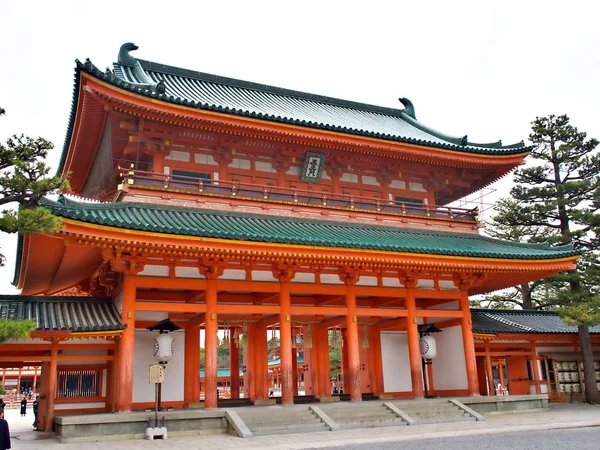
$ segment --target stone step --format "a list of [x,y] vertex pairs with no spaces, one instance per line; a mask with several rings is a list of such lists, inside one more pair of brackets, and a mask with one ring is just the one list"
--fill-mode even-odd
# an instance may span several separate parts
[[253,436],[261,436],[276,435],[289,434],[304,433],[321,432],[330,431],[328,427],[324,425],[320,427],[298,428],[278,429],[256,431],[252,431]]
[[476,418],[472,416],[466,416],[464,417],[460,417],[448,418],[446,417],[434,418],[418,419],[418,424],[429,424],[444,423],[457,422],[476,421]]
[[253,417],[241,418],[249,427],[256,424],[263,424],[267,425],[272,424],[280,424],[285,425],[285,424],[308,423],[322,423],[321,419],[316,416],[308,416],[300,418],[290,418],[286,417],[282,418],[263,418],[265,417],[257,418]]
[[296,432],[302,432],[307,429],[313,429],[326,428],[325,424],[321,422],[317,424],[313,423],[307,423],[285,424],[266,424],[258,426],[253,426],[248,428],[254,433],[255,431],[258,432],[280,430],[291,430],[289,429],[299,430]]
[[398,417],[391,409],[386,411],[381,411],[376,413],[365,411],[367,412],[360,411],[332,414],[327,414],[331,419],[335,421],[344,419],[349,418],[356,418],[356,417],[360,418],[364,417],[371,418],[377,418]]
[[404,426],[408,425],[406,422],[399,418],[395,419],[385,420],[363,420],[359,421],[355,420],[351,421],[338,422],[341,429],[366,428],[388,427],[395,426]]

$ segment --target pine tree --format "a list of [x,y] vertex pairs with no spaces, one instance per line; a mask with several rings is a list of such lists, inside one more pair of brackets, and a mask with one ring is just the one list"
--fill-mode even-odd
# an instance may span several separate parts
[[[19,204],[18,211],[6,209],[0,213],[0,231],[11,233],[17,232],[22,234],[51,232],[57,230],[60,226],[60,220],[51,214],[49,210],[38,206],[39,200],[47,194],[60,190],[69,190],[69,182],[58,176],[48,177],[50,169],[44,162],[48,152],[53,148],[53,144],[42,138],[33,138],[23,135],[14,135],[3,144],[0,143],[0,205]],[[0,265],[4,264],[5,257],[0,253]],[[6,111],[0,107],[0,116]]]
[[[570,245],[586,253],[578,262],[576,270],[551,277],[532,287],[540,289],[543,299],[536,301],[540,307],[556,307],[566,321],[577,326],[586,380],[595,380],[593,357],[588,327],[600,323],[598,257],[600,249],[600,200],[600,156],[596,150],[599,142],[595,139],[587,139],[586,133],[577,130],[566,115],[559,116],[537,117],[532,123],[532,132],[528,138],[535,145],[529,160],[535,164],[515,171],[515,185],[511,190],[511,199],[500,205],[495,221],[501,234],[512,228],[515,240],[532,242],[544,240],[556,245]],[[585,383],[585,398],[588,403],[600,403],[600,399],[596,383]]]
[[4,320],[0,320],[0,344],[5,342],[11,339],[24,339],[28,338],[31,332],[37,328],[36,322],[31,320],[18,321],[12,320],[6,320],[2,319]]

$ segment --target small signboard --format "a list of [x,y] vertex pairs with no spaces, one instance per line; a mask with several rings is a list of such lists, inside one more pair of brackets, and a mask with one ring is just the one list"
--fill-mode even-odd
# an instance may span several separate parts
[[164,379],[164,371],[163,366],[159,364],[154,364],[156,365],[151,365],[149,366],[150,372],[150,383],[154,383],[155,384],[159,383],[163,383]]

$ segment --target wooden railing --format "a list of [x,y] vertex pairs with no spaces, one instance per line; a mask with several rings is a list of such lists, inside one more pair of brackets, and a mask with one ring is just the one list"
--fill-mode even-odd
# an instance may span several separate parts
[[478,208],[470,209],[451,207],[428,205],[403,201],[399,202],[392,202],[384,199],[327,192],[321,192],[268,185],[259,185],[234,181],[211,180],[181,175],[170,175],[138,170],[119,168],[123,185],[145,187],[163,190],[178,190],[203,195],[234,198],[249,199],[259,201],[306,205],[311,206],[358,210],[366,212],[370,212],[454,220],[477,223]]

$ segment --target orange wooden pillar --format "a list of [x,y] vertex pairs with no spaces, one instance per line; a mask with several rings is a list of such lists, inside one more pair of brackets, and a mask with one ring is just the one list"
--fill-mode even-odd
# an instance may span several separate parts
[[358,329],[358,323],[356,303],[355,285],[359,278],[359,274],[354,271],[347,271],[341,274],[341,279],[346,285],[345,303],[346,307],[346,321],[345,321],[347,337],[348,385],[344,387],[344,392],[350,394],[351,401],[361,401],[362,397],[360,377],[360,359]]
[[116,410],[119,412],[127,412],[132,410],[133,388],[134,345],[135,343],[135,313],[136,291],[136,275],[126,272],[123,275],[122,304],[121,321],[126,326],[121,335],[118,354],[119,358],[119,368],[118,372],[119,376],[117,402]]
[[406,299],[407,319],[406,323],[410,366],[413,394],[415,398],[424,398],[423,374],[421,357],[419,345],[419,336],[415,294],[414,289],[416,285],[416,280],[405,280],[404,284],[406,288]]
[[380,331],[378,326],[370,326],[368,329],[369,351],[369,364],[371,372],[371,385],[372,393],[376,395],[380,395],[384,393],[383,380],[383,369],[381,347]]
[[[37,383],[38,371],[38,366],[34,367],[34,375],[32,388],[34,392],[37,392],[37,388],[36,387]],[[4,383],[3,384],[4,386]]]
[[487,395],[494,396],[495,394],[495,385],[493,375],[493,370],[491,356],[489,351],[489,347],[487,344],[485,347],[485,360],[487,377],[489,394]]
[[479,395],[478,381],[475,350],[472,329],[472,325],[470,307],[468,297],[468,291],[462,288],[460,298],[460,308],[462,312],[461,323],[462,328],[463,342],[466,366],[467,374],[467,378],[469,394],[473,396]]
[[317,389],[315,392],[318,397],[330,397],[332,393],[331,383],[330,368],[329,346],[328,327],[319,325],[313,325],[313,355],[317,351],[317,360],[315,368],[316,376],[318,380]]
[[239,374],[240,368],[239,351],[239,347],[237,342],[235,338],[236,328],[232,327],[229,334],[230,361],[231,393],[231,398],[240,399],[240,378]]
[[205,335],[205,408],[210,409],[217,408],[218,399],[217,364],[218,331],[217,312],[217,278],[219,274],[215,268],[211,267],[204,267],[202,271],[207,278],[207,282],[205,298],[206,306]]
[[264,399],[268,398],[268,358],[267,354],[268,348],[266,327],[257,323],[255,326],[254,352],[254,363],[255,395],[255,399]]
[[[292,346],[292,373],[293,381],[292,379],[293,393],[294,396],[298,396],[299,391],[298,388],[299,381],[298,366],[298,350],[296,346]],[[293,332],[292,337],[292,343],[296,338],[295,333]],[[292,330],[293,331],[293,327]]]
[[48,369],[48,381],[46,393],[47,397],[46,405],[47,407],[45,423],[43,425],[45,431],[52,431],[56,394],[57,396],[57,369],[58,347],[58,340],[52,340],[51,348],[50,361]]
[[294,275],[293,271],[286,269],[274,270],[274,275],[278,278],[280,285],[279,301],[280,305],[280,315],[279,319],[280,325],[280,348],[281,352],[280,356],[281,364],[281,395],[282,405],[292,405],[294,399],[292,359],[292,344],[290,298],[290,282]]
[[184,402],[186,406],[199,401],[200,397],[199,373],[200,369],[200,323],[188,324],[185,330],[184,355]]

